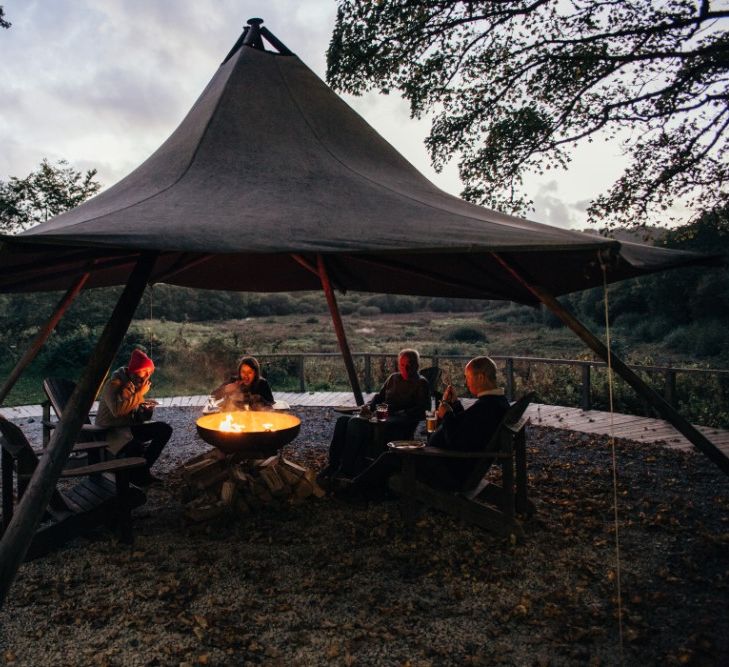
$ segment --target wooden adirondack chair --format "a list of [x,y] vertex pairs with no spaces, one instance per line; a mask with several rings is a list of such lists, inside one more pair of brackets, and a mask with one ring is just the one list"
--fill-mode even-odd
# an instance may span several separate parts
[[[43,380],[43,389],[48,399],[43,402],[43,447],[47,446],[50,439],[51,432],[57,425],[76,386],[74,382],[65,378],[55,377],[48,377]],[[104,440],[106,436],[108,429],[91,424],[88,414],[78,438],[80,442],[86,442]],[[51,420],[51,407],[57,419]],[[95,462],[91,455],[88,462]]]
[[[458,452],[429,447],[407,450],[394,450],[402,456],[402,474],[390,478],[390,488],[401,496],[403,504],[403,515],[409,523],[414,522],[420,504],[440,510],[463,520],[518,540],[524,538],[523,529],[516,515],[530,516],[536,510],[527,496],[527,482],[525,440],[526,410],[535,395],[530,393],[512,405],[483,452]],[[417,479],[416,458],[422,456],[446,459],[474,459],[474,470],[459,492],[450,492],[437,489]],[[501,485],[489,483],[486,474],[493,463],[500,465],[502,473]]]
[[[26,556],[26,561],[47,553],[67,541],[104,523],[115,525],[123,542],[132,543],[131,510],[146,502],[146,495],[139,489],[129,485],[129,471],[145,467],[146,461],[141,456],[107,461],[85,466],[65,469],[60,478],[84,478],[68,490],[55,489],[43,520],[37,531]],[[13,487],[14,475],[17,480],[17,502],[21,499],[39,461],[38,456],[19,427],[0,416],[0,443],[2,450],[2,505],[3,533],[9,524],[13,514],[15,496]],[[105,447],[104,441],[76,444],[76,450]]]
[[442,393],[439,389],[443,370],[436,366],[429,366],[431,367],[421,368],[419,372],[428,382],[431,396],[435,396],[436,404],[442,399]]

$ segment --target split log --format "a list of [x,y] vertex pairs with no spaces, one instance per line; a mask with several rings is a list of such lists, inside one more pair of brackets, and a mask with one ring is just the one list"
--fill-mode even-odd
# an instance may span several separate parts
[[233,466],[231,470],[231,476],[234,481],[239,485],[246,485],[250,486],[251,480],[251,476],[240,466]]
[[183,471],[183,476],[185,476],[189,485],[199,490],[203,491],[214,488],[229,477],[229,472],[227,467],[223,462],[214,460],[207,460],[194,465],[192,470]]
[[218,518],[224,512],[241,515],[249,514],[253,508],[259,508],[274,502],[287,501],[291,503],[298,503],[311,496],[323,497],[326,492],[316,483],[315,472],[277,455],[266,459],[252,460],[241,459],[238,455],[222,457],[213,450],[193,458],[184,465],[182,471],[182,500],[187,501],[186,514],[190,520],[197,522]]
[[273,497],[282,497],[290,494],[291,487],[280,476],[276,467],[275,465],[264,467],[259,470],[260,477],[266,485],[268,489]]
[[274,498],[269,489],[267,484],[260,478],[253,478],[250,490],[253,502],[259,505],[272,503]]
[[281,477],[292,487],[294,487],[299,484],[302,479],[305,479],[306,469],[286,459],[282,458],[279,463],[278,470]]
[[319,498],[323,497],[327,494],[316,481],[316,475],[315,471],[305,468],[287,459],[281,458],[280,473],[295,490],[295,494],[299,497],[307,497],[312,494]]
[[236,483],[231,480],[227,480],[222,483],[221,489],[221,500],[223,504],[227,507],[233,506],[237,493],[236,492]]
[[217,464],[217,462],[210,459],[201,459],[194,462],[187,463],[183,466],[182,475],[185,480],[190,481],[194,479],[197,475],[209,467]]

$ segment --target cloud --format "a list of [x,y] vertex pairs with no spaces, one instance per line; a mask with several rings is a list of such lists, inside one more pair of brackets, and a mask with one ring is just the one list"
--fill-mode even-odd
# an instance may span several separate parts
[[[97,165],[106,178],[117,178],[141,162],[165,140],[186,114],[240,34],[248,17],[260,15],[260,2],[220,0],[212,4],[186,0],[103,0],[55,0],[51,2],[4,0],[4,6],[13,19],[13,29],[3,32],[0,77],[3,81],[3,112],[0,118],[0,143],[4,148],[0,161],[0,179],[29,172],[45,155],[51,159],[64,157],[73,165]],[[309,17],[295,0],[282,0],[266,8],[266,25],[306,61],[316,60],[323,76],[324,48],[333,24],[335,8],[328,0],[307,3],[313,12]]]
[[[76,169],[97,167],[104,185],[111,185],[147,158],[174,130],[205,87],[251,17],[261,17],[272,32],[321,78],[325,79],[325,55],[335,20],[336,4],[330,0],[278,0],[264,5],[250,0],[218,0],[214,3],[201,3],[194,0],[54,0],[50,2],[2,0],[8,14],[13,16],[13,29],[3,32],[0,77],[4,82],[3,112],[0,118],[0,179],[29,173],[45,157],[54,161],[65,157]],[[462,190],[455,167],[444,174],[434,174],[422,142],[428,130],[428,121],[411,121],[406,103],[396,95],[385,97],[372,93],[360,98],[346,98],[369,122],[435,183],[454,194]]]
[[576,228],[581,224],[574,204],[566,204],[559,195],[559,185],[555,179],[539,185],[537,192],[533,197],[534,207],[534,214],[533,219],[554,226],[564,228]]
[[573,205],[576,210],[581,212],[586,213],[589,207],[593,200],[587,199],[583,199],[576,201]]

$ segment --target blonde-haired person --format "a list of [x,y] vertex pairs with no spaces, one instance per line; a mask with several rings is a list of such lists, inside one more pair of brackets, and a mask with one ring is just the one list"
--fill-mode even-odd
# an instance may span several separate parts
[[348,476],[356,475],[363,470],[366,464],[363,456],[370,445],[384,451],[385,442],[412,438],[418,423],[424,418],[425,412],[430,406],[430,392],[427,380],[419,374],[419,353],[413,349],[402,349],[398,355],[398,371],[388,377],[380,390],[367,404],[372,412],[379,403],[388,403],[388,418],[374,443],[375,435],[372,424],[366,419],[343,417],[337,420],[329,451],[328,465],[319,473],[318,480],[322,482],[340,472]]
[[404,421],[417,422],[423,419],[425,411],[430,408],[430,392],[427,380],[419,374],[420,357],[417,350],[407,348],[401,350],[398,354],[398,371],[388,377],[380,390],[367,404],[373,412],[377,404],[382,403],[388,404],[390,418],[399,418]]

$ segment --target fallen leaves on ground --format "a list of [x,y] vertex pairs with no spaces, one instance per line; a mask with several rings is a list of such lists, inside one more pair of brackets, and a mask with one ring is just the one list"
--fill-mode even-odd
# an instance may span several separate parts
[[[729,607],[729,492],[725,478],[701,457],[626,441],[617,442],[618,468],[615,495],[608,439],[534,427],[528,433],[529,487],[539,513],[525,525],[526,540],[518,545],[433,512],[424,513],[411,531],[403,525],[395,500],[372,503],[327,498],[295,505],[273,506],[234,522],[226,519],[199,526],[185,525],[171,476],[165,488],[152,491],[142,517],[135,520],[136,542],[133,551],[114,542],[108,533],[75,542],[48,557],[25,565],[0,616],[5,664],[61,664],[65,662],[117,665],[133,657],[138,664],[161,665],[293,664],[480,665],[509,664],[618,665],[618,612],[623,622],[625,664],[715,664],[728,651],[729,622],[720,611]],[[323,465],[331,427],[315,420],[322,410],[302,410],[302,434],[285,456],[304,465]],[[621,595],[618,607],[614,499],[617,494]],[[184,426],[191,416],[178,409],[176,432],[195,438]],[[28,642],[19,633],[19,618],[30,631]]]

